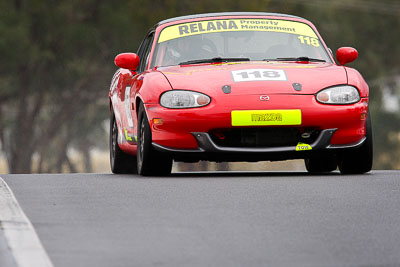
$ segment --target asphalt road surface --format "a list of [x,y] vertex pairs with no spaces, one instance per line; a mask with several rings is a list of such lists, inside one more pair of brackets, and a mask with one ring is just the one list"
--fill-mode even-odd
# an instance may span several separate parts
[[331,266],[400,266],[400,171],[374,171],[366,175],[343,176],[338,174],[312,176],[305,173],[180,173],[167,178],[147,178],[125,175],[95,174],[1,175],[10,187],[35,228],[51,260],[56,267],[71,266],[99,267],[128,266]]

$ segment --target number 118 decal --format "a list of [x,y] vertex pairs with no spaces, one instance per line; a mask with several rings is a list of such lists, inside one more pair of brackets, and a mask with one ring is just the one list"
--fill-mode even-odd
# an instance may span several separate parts
[[274,69],[244,69],[246,70],[231,71],[233,79],[234,82],[259,81],[286,81],[287,79],[286,74],[284,70]]

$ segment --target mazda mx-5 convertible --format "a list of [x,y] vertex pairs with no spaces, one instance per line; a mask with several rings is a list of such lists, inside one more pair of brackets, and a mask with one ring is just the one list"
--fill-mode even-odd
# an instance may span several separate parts
[[312,173],[329,172],[339,169],[342,174],[361,174],[371,170],[373,157],[371,123],[368,107],[369,88],[359,72],[344,65],[355,60],[359,54],[353,47],[340,47],[335,54],[338,64],[313,24],[302,18],[288,15],[267,13],[213,13],[172,18],[157,23],[147,34],[136,53],[122,53],[116,56],[115,63],[119,68],[112,79],[109,95],[110,119],[110,154],[112,173],[137,173],[141,175],[170,175],[173,161],[194,162],[201,160],[221,162],[228,161],[270,161],[294,159],[304,159],[307,170]]

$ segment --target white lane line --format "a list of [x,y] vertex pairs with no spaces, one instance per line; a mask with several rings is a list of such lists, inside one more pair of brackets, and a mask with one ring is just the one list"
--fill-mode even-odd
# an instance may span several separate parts
[[2,178],[0,176],[0,231],[2,230],[11,253],[19,267],[34,267],[38,266],[43,267],[54,267],[48,256],[31,223],[21,208],[11,190]]

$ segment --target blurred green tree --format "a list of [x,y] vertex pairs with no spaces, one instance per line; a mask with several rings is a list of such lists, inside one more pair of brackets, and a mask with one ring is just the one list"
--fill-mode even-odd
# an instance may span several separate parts
[[[104,137],[104,129],[99,127],[107,115],[107,88],[113,69],[111,51],[116,51],[129,49],[120,45],[122,41],[126,44],[138,43],[137,39],[124,35],[124,30],[129,31],[128,24],[120,21],[125,18],[124,9],[107,2],[94,0],[86,1],[2,1],[0,5],[0,50],[2,59],[0,81],[0,136],[3,149],[7,156],[10,173],[29,173],[32,169],[32,159],[36,153],[39,157],[39,170],[46,171],[59,170],[59,165],[68,162],[67,151],[74,143],[77,149],[85,152],[92,147],[105,142],[105,138],[99,138],[99,130]],[[47,162],[57,162],[58,167],[51,167]],[[116,26],[125,24],[125,29]],[[61,137],[63,142],[54,142]],[[42,169],[47,165],[51,169]]]

